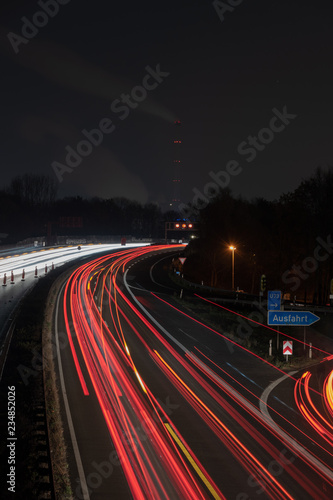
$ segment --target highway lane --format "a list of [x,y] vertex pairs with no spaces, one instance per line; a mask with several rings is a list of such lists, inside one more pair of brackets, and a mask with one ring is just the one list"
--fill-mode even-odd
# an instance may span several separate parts
[[[332,392],[333,343],[326,342],[332,352],[326,352],[326,359],[307,370],[302,370],[298,373],[291,372],[289,377],[285,375],[283,384],[279,384],[278,388],[270,392],[270,410],[276,421],[280,422],[281,427],[287,428],[290,434],[294,439],[298,439],[308,447],[313,448],[314,442],[318,449],[318,454],[324,462],[332,463],[331,445],[332,441],[332,424],[329,420],[332,416],[333,401]],[[253,355],[247,356],[238,356],[237,367],[231,362],[235,351],[230,341],[225,341],[231,355],[223,359],[215,355],[215,362],[220,367],[227,366],[228,376],[237,375],[237,385],[246,379],[250,399],[258,405],[259,398],[263,387],[262,381],[267,382],[269,376],[273,377],[271,369],[265,372],[266,366],[259,370],[257,366],[252,364]],[[136,265],[136,277],[131,277],[138,283],[148,283],[148,276],[155,284],[161,281],[164,293],[167,285],[165,269],[165,261],[158,260],[151,268],[149,274],[141,267]],[[313,350],[319,349],[324,354],[322,342],[314,338]],[[306,405],[311,406],[310,410],[305,410]],[[251,361],[246,365],[246,358]],[[294,338],[294,342],[302,342]],[[301,393],[305,391],[305,398]],[[274,369],[273,374],[278,370]]]
[[[140,395],[136,394],[139,378],[135,378],[133,387],[133,381],[131,376],[128,380],[128,373],[120,366],[118,356],[123,357],[122,352],[117,353],[117,346],[113,342],[114,351],[108,353],[111,358],[112,355],[112,370],[117,376],[117,387],[113,387],[113,391],[107,393],[116,408],[119,404],[126,415],[125,421],[122,420],[122,415],[117,415],[113,414],[113,422],[119,421],[119,425],[123,425],[119,433],[117,428],[110,428],[110,432],[117,443],[120,456],[130,455],[130,468],[125,462],[124,466],[133,488],[137,492],[137,488],[144,490],[144,497],[147,498],[148,492],[145,482],[150,482],[150,486],[151,494],[156,498],[162,497],[173,498],[178,497],[172,483],[169,478],[161,483],[165,467],[169,468],[169,474],[172,473],[174,460],[169,451],[170,444],[165,443],[165,436],[159,436],[156,426],[159,422],[150,421],[149,430],[146,429],[145,419],[138,418],[138,415],[143,414],[147,411],[151,412],[151,408],[144,408],[147,404],[146,400],[141,401]],[[157,455],[155,449],[150,449],[150,433],[154,433],[158,442],[158,448],[164,450],[162,454],[169,457],[167,462],[161,468],[160,459],[160,455]],[[179,477],[174,480],[178,484],[177,488],[181,490],[186,489],[191,496],[191,475],[188,479],[186,470],[182,471],[183,467],[180,468],[181,472],[185,479],[181,485]],[[136,485],[136,480],[131,470],[137,468],[141,471],[143,484]],[[81,286],[81,281],[75,278],[73,288],[75,295],[79,294]],[[73,307],[73,324],[75,322],[76,330],[80,330],[79,322],[82,317],[76,315]],[[93,318],[88,314],[88,324],[83,325],[85,329],[90,328],[93,324]],[[129,399],[122,398],[122,387],[126,385]],[[106,420],[108,411],[115,411],[111,408],[106,408],[108,402],[102,401],[101,406],[106,410]],[[82,382],[83,392],[88,397],[88,390],[84,380]],[[87,366],[94,371],[94,364],[88,361]],[[99,393],[98,382],[103,383],[102,380],[96,382],[95,378],[96,385],[95,390]],[[93,288],[93,282],[89,279],[88,284],[88,288]],[[149,470],[154,477],[152,483],[148,474]],[[113,488],[114,493],[119,499],[119,491],[114,492]],[[121,379],[121,384],[118,385],[118,375]],[[99,359],[99,365],[103,363],[103,359]],[[114,401],[115,396],[122,399]],[[87,350],[84,355],[89,356],[89,352]],[[137,409],[134,413],[131,407]],[[81,380],[85,378],[81,373]],[[86,463],[89,467],[89,458]],[[94,269],[94,274],[99,272]],[[144,446],[139,444],[144,441]],[[129,375],[133,375],[132,369]],[[106,371],[109,368],[104,367]],[[130,406],[127,401],[131,402]],[[113,357],[117,354],[117,358]],[[134,493],[136,495],[141,493]]]
[[[248,399],[259,407],[259,398],[265,385],[276,378],[282,376],[275,370],[261,362],[261,366],[259,360],[244,350],[239,350],[227,340],[224,345],[220,342],[219,347],[213,339],[208,340],[207,336],[211,335],[210,330],[206,330],[201,338],[194,334],[189,327],[187,339],[183,336],[182,342],[190,349],[191,339],[206,345],[211,348],[205,353],[212,360],[211,367],[221,374],[221,368],[229,384],[236,389],[242,386]],[[304,422],[294,403],[293,394],[294,378],[290,377],[287,381],[289,385],[288,391],[284,393],[283,397],[272,396],[270,411],[279,420],[282,427],[287,427],[290,432],[291,439],[286,442],[298,440],[313,451],[316,446],[315,454],[322,460],[323,464],[327,463],[330,467],[325,467],[326,472],[330,473],[329,482],[331,478],[332,455],[330,449],[327,445],[324,451],[322,444],[317,435],[310,431],[305,433],[302,429]],[[147,280],[147,274],[141,266],[135,266],[135,275],[133,269],[129,270],[132,274],[131,279],[139,285]],[[141,292],[140,302],[145,302],[145,307],[149,306],[154,317],[159,317],[158,306],[153,303],[152,299],[142,298],[144,294]],[[164,326],[170,323],[168,331],[177,331],[170,318],[164,311]],[[178,326],[181,320],[181,315],[173,309],[173,318]],[[322,482],[323,492],[327,489],[326,477]],[[183,329],[178,328],[177,337],[179,339],[179,333],[185,333]],[[191,342],[195,349],[200,349],[197,343]],[[139,293],[137,287],[132,290],[135,294]],[[163,311],[160,312],[160,320],[163,316]],[[168,298],[167,301],[173,303],[172,299]],[[236,384],[230,383],[231,378]],[[222,349],[227,345],[228,349]],[[326,390],[329,391],[329,383]],[[154,282],[158,281],[157,276]]]
[[[75,246],[71,245],[63,247],[43,248],[37,250],[13,252],[9,255],[0,254],[0,280],[2,284],[5,273],[9,284],[12,270],[16,279],[20,279],[22,275],[23,269],[27,273],[35,272],[37,266],[38,275],[42,274],[46,271],[51,269],[52,264],[56,267],[62,265],[67,262],[105,251],[113,251],[123,247],[119,244],[90,244],[86,245],[80,245],[80,250]],[[132,248],[140,246],[146,246],[146,244],[139,245],[137,244],[127,244],[127,248]]]
[[[112,244],[108,245],[82,245],[80,250],[75,246],[58,247],[52,248],[26,249],[14,249],[12,252],[8,251],[0,253],[0,355],[10,325],[14,317],[14,314],[20,302],[36,283],[40,277],[41,278],[53,269],[59,267],[68,262],[83,259],[90,255],[122,248],[119,244]],[[135,246],[130,244],[128,247]]]
[[[82,309],[77,316],[75,310],[74,299],[69,299],[72,303],[72,318],[78,337],[81,337],[81,351],[85,359],[85,366],[88,370],[111,436],[122,462],[122,467],[133,496],[137,498],[205,498],[201,485],[197,483],[184,460],[179,453],[169,434],[174,434],[174,430],[165,426],[158,420],[152,418],[152,410],[145,390],[139,375],[132,365],[128,354],[121,349],[114,338],[104,338],[104,321],[100,332],[95,320],[100,320],[88,311],[85,319],[82,318]],[[84,289],[82,295],[83,300],[81,304],[80,293],[81,286],[91,290],[93,283],[90,278],[86,281],[91,271],[89,269],[87,277],[76,276],[72,284],[74,293],[77,297],[81,306],[85,309],[90,300],[88,294],[88,303],[83,303],[87,298]],[[86,375],[78,364],[76,368],[82,387],[83,394],[90,399],[90,391],[85,381]],[[84,444],[79,441],[86,469],[95,457],[87,454]],[[122,497],[116,483],[108,492],[118,498],[130,498],[127,496]],[[104,481],[97,493],[102,495],[99,490],[107,486]],[[84,335],[90,330],[93,336]],[[95,267],[93,275],[99,274]],[[97,349],[93,348],[97,342]],[[65,301],[69,300],[66,294]]]
[[[68,449],[69,468],[71,475],[74,498],[81,499],[98,498],[107,498],[110,491],[115,487],[121,497],[126,498],[129,493],[115,448],[111,440],[109,432],[89,375],[84,368],[84,361],[78,345],[72,320],[66,325],[63,314],[57,311],[55,319],[55,339],[58,347],[56,359],[58,366],[61,399],[65,425],[65,439]],[[67,332],[68,326],[73,336],[73,343],[78,353],[78,359],[85,377],[86,391],[83,391],[77,372],[71,349],[69,348]],[[63,296],[59,295],[58,307]]]
[[[115,450],[122,464],[116,481],[114,474],[100,480],[101,484],[92,491],[93,495],[113,494],[117,498],[131,498],[120,478],[123,470],[123,478],[134,498],[283,498],[330,498],[332,487],[331,479],[321,475],[268,427],[259,410],[258,398],[267,383],[277,377],[276,370],[272,367],[213,332],[170,306],[171,297],[166,294],[166,281],[160,288],[145,249],[107,259],[101,259],[79,269],[68,282],[64,298],[64,326],[73,342],[70,357],[68,348],[60,352],[67,361],[66,389],[76,431],[77,420],[86,422],[85,429],[93,428],[94,424],[81,409],[93,406],[95,415],[104,415],[103,435],[93,438],[109,450]],[[82,463],[81,486],[89,477],[92,462],[96,461],[94,453],[89,450],[91,439],[79,426],[77,443]],[[94,401],[80,404],[77,397]],[[133,267],[133,259],[142,260]],[[154,258],[162,263],[161,254]],[[160,294],[151,295],[149,288]],[[166,250],[156,249],[157,254]],[[95,392],[100,409],[96,405]]]

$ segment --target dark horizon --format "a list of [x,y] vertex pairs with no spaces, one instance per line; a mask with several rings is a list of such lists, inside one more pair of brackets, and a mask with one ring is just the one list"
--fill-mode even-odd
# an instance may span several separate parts
[[[283,193],[293,190],[319,166],[331,165],[332,159],[330,138],[331,122],[332,50],[331,3],[325,0],[316,8],[309,2],[254,2],[240,2],[224,11],[221,2],[169,2],[167,7],[148,2],[143,4],[109,5],[97,0],[93,6],[60,1],[48,15],[43,0],[24,2],[18,0],[1,7],[3,74],[2,85],[3,109],[2,182],[7,184],[11,177],[28,172],[51,175],[59,181],[52,165],[56,163],[66,167],[60,173],[59,196],[108,197],[120,196],[167,205],[172,197],[174,119],[182,122],[182,166],[181,201],[187,203],[212,180],[211,175],[226,169],[230,161],[238,162],[242,173],[232,176],[229,185],[233,193],[249,199],[257,197],[273,200]],[[73,152],[88,136],[94,144],[81,146],[81,160],[71,157],[71,166],[65,162],[69,150]],[[275,115],[284,113],[295,116],[283,129],[281,120],[274,121]]]

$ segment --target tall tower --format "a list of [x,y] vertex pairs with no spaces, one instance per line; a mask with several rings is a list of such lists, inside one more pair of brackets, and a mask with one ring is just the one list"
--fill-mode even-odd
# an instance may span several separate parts
[[180,201],[180,194],[181,172],[181,146],[180,129],[181,123],[179,119],[174,122],[175,128],[175,137],[173,142],[174,144],[173,149],[174,153],[173,166],[173,181],[172,179],[173,187],[173,191],[171,205],[176,210]]

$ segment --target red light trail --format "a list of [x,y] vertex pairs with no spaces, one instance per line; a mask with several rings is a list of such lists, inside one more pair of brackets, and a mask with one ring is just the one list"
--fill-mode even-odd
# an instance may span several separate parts
[[[157,251],[170,250],[170,246],[124,250],[111,255],[100,257],[82,266],[72,273],[66,284],[63,301],[64,319],[76,370],[84,395],[89,396],[88,379],[94,389],[112,440],[114,444],[133,498],[158,500],[163,498],[198,499],[212,498],[221,499],[226,498],[214,478],[208,472],[183,435],[181,429],[163,409],[150,386],[151,380],[139,373],[131,354],[131,346],[135,340],[153,362],[156,370],[167,379],[186,401],[198,419],[233,456],[247,473],[252,476],[268,497],[274,499],[293,499],[292,493],[269,469],[261,454],[251,451],[224,422],[224,415],[231,417],[265,453],[268,458],[278,462],[286,473],[309,494],[316,494],[315,498],[329,498],[294,464],[285,460],[279,451],[279,444],[286,445],[258,413],[257,409],[243,397],[235,397],[235,392],[226,382],[221,384],[217,375],[212,370],[221,368],[213,365],[211,369],[189,351],[180,353],[126,295],[121,286],[123,273],[132,263]],[[330,417],[333,410],[332,375],[325,380],[323,394]],[[310,405],[312,424],[316,413],[309,399],[309,392],[303,384],[294,386],[303,390],[296,395],[300,401],[300,411],[304,416],[305,396]],[[274,445],[264,433],[274,436]],[[157,299],[170,305],[155,294],[151,295]],[[245,411],[248,415],[248,419],[241,414]],[[330,479],[324,478],[332,486]]]

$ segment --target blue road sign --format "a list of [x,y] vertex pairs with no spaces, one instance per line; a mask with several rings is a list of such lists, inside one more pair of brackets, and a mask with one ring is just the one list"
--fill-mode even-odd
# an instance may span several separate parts
[[281,291],[268,291],[268,300],[267,309],[270,310],[281,310]]
[[314,323],[320,319],[318,316],[309,311],[268,311],[267,320],[267,324],[271,326],[277,325],[294,326],[308,326]]

